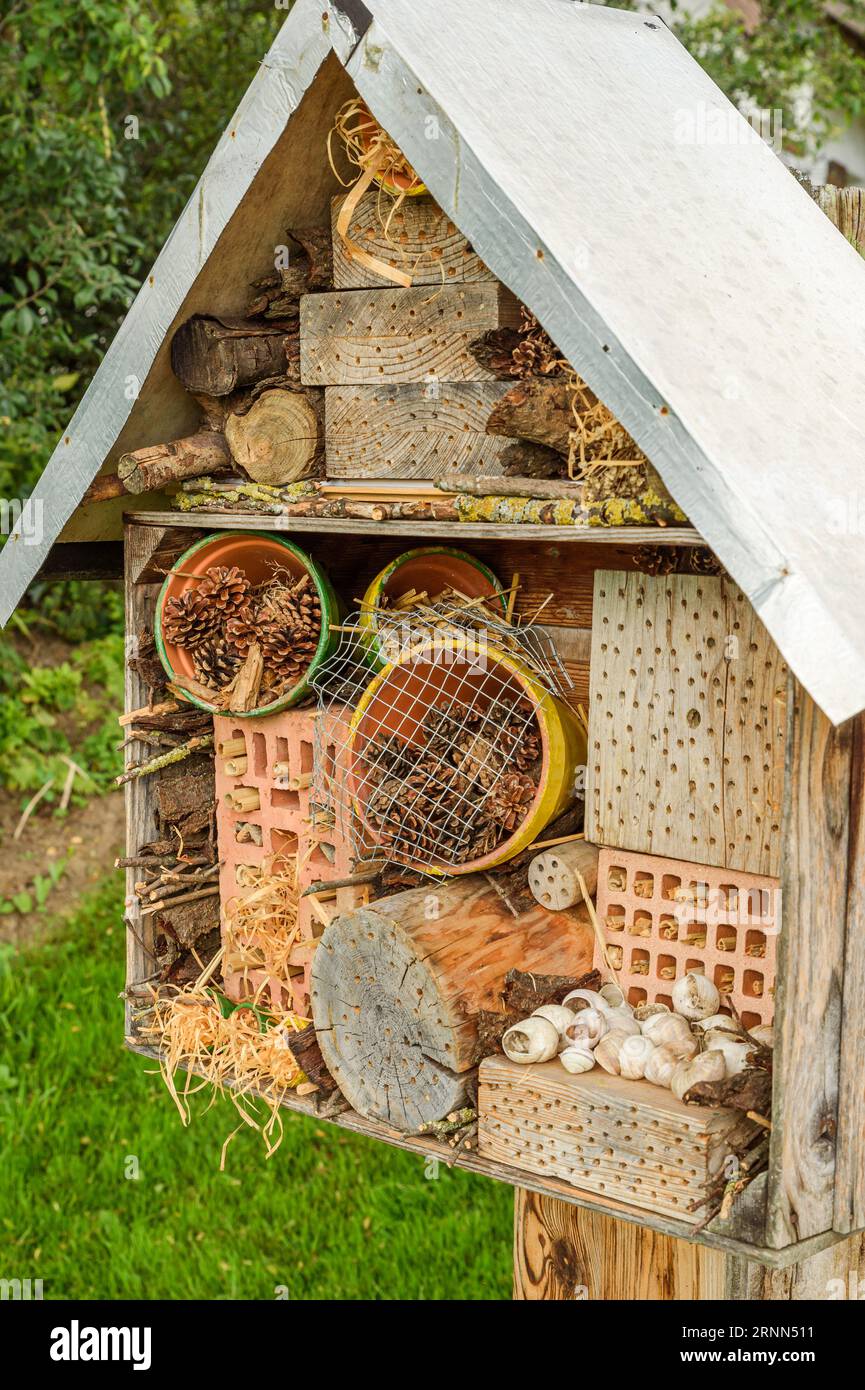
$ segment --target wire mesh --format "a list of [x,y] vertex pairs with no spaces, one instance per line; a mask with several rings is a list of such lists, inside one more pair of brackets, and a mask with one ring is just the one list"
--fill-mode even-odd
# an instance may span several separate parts
[[537,799],[542,763],[542,744],[535,707],[512,668],[517,665],[557,696],[573,687],[547,634],[496,621],[445,599],[406,610],[378,608],[353,617],[343,627],[339,648],[312,680],[318,702],[311,803],[312,817],[347,837],[357,864],[374,861],[403,864],[432,874],[475,862],[499,848],[517,832]]

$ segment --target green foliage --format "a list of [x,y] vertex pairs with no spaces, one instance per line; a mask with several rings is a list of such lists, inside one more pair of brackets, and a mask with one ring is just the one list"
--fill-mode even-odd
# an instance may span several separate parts
[[[0,916],[14,914],[29,915],[46,911],[51,892],[57,886],[66,870],[66,860],[58,860],[48,865],[46,873],[36,873],[30,885],[8,898],[0,898]],[[0,1089],[2,1089],[2,1075],[0,1075]]]
[[239,1122],[230,1100],[221,1100],[184,1130],[152,1062],[122,1051],[123,888],[119,877],[88,898],[60,937],[31,951],[0,950],[0,1260],[3,1270],[43,1280],[46,1299],[274,1299],[283,1288],[291,1299],[506,1299],[510,1298],[512,1191],[506,1186],[440,1165],[433,1181],[424,1159],[311,1120],[286,1115],[283,1147],[266,1162],[258,1136],[244,1125],[228,1149],[225,1173],[218,1172],[222,1143]]
[[0,241],[0,497],[27,496],[187,196],[228,118],[287,11],[250,0],[93,0],[58,5],[55,0],[29,0],[0,18],[0,143],[4,152]]
[[[54,785],[44,800],[49,805],[59,801],[69,768],[63,757],[72,758],[89,776],[75,779],[72,802],[79,804],[95,791],[108,789],[122,767],[115,745],[118,732],[115,718],[122,705],[124,662],[123,633],[113,632],[79,644],[66,659],[52,665],[36,663],[26,642],[0,637],[0,787],[13,792],[33,793],[52,777]],[[25,619],[19,624],[33,641],[31,628],[38,629],[38,618],[30,626]]]
[[[798,157],[808,156],[865,110],[865,53],[830,15],[823,0],[759,0],[760,22],[749,31],[741,14],[720,4],[700,19],[688,19],[684,2],[674,6],[680,17],[672,26],[682,41],[734,103],[747,110],[751,106],[781,113],[785,148]],[[865,0],[850,0],[838,7],[848,19],[865,27]]]

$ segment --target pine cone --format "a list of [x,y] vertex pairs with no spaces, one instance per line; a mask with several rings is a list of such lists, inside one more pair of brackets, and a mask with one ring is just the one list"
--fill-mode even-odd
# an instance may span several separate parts
[[214,608],[222,618],[230,617],[242,608],[250,593],[251,585],[244,573],[237,567],[214,566],[207,569],[204,577],[197,590],[199,599]]
[[241,606],[233,616],[229,618],[225,626],[225,637],[230,643],[241,655],[245,656],[252,642],[259,641],[259,630],[257,622],[254,602],[248,601]]
[[195,676],[199,681],[215,690],[221,690],[233,680],[243,661],[238,651],[222,637],[212,637],[207,639],[196,648],[193,658]]
[[207,605],[203,605],[196,590],[184,590],[178,597],[169,598],[165,606],[162,624],[164,638],[169,644],[188,649],[193,649],[200,645],[212,632],[215,624],[215,618],[212,611]]
[[504,767],[504,759],[501,749],[500,740],[494,728],[489,735],[469,730],[456,738],[451,754],[451,760],[464,776],[486,790],[492,787]]
[[520,772],[505,773],[490,792],[484,804],[489,818],[509,832],[513,832],[523,821],[534,799],[537,789],[532,778]]

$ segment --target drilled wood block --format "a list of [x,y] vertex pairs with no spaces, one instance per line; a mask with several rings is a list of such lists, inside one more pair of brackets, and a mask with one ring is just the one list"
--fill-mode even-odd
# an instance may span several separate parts
[[479,1153],[488,1158],[536,1174],[565,1180],[578,1189],[695,1224],[706,1214],[698,1205],[721,1170],[732,1143],[757,1132],[757,1126],[733,1112],[685,1105],[664,1088],[607,1074],[599,1068],[580,1075],[570,1075],[558,1060],[535,1066],[519,1065],[500,1056],[484,1059],[479,1070]]
[[[597,911],[617,972],[619,983],[633,1005],[646,1001],[670,1004],[672,983],[690,970],[700,971],[715,983],[724,997],[722,1003],[732,1002],[747,1027],[773,1022],[775,1006],[776,946],[780,923],[781,897],[779,879],[666,858],[603,849],[599,859]],[[596,943],[594,966],[603,965]]]
[[477,363],[468,348],[471,342],[489,329],[519,325],[518,301],[498,282],[446,287],[436,291],[430,287],[343,291],[306,295],[300,301],[301,376],[304,384],[320,386],[433,382],[491,381],[494,377]]
[[[243,893],[237,872],[244,867],[258,867],[266,861],[297,856],[299,888],[347,876],[351,871],[349,841],[339,827],[326,831],[311,825],[309,780],[312,776],[315,710],[287,710],[255,721],[233,719],[230,715],[214,717],[218,849],[220,861],[220,895],[223,919],[227,903]],[[226,994],[236,999],[266,983],[274,1004],[308,1014],[309,978],[313,953],[324,928],[308,897],[299,900],[297,941],[291,957],[292,976],[289,980],[267,979],[262,972],[249,971],[247,979],[229,970],[224,975]],[[226,758],[218,753],[220,745],[227,740],[243,740],[245,748],[246,769],[239,777],[226,773]],[[242,787],[253,787],[259,792],[260,808],[254,811],[230,810],[225,803],[226,794]],[[336,898],[324,905],[328,916],[354,908],[359,900],[359,889],[350,887],[336,890]],[[261,831],[261,847],[237,836],[243,825],[254,825]],[[274,767],[287,764],[289,774],[276,776]]]
[[787,666],[746,598],[730,579],[679,575],[660,577],[600,570],[595,574],[591,668],[589,763],[587,771],[587,837],[602,845],[675,856],[697,862],[776,876],[780,871],[781,827],[786,723]]
[[326,471],[328,478],[408,478],[433,479],[454,471],[477,475],[503,473],[502,456],[509,443],[505,437],[485,434],[486,422],[494,405],[507,388],[508,383],[442,383],[437,381],[423,384],[328,387],[325,392],[326,444]]
[[[364,251],[412,277],[413,285],[440,285],[495,280],[492,272],[485,266],[456,226],[430,196],[404,199],[396,209],[376,191],[369,191],[360,200],[351,218],[348,235]],[[346,195],[332,198],[333,267],[335,288],[389,287],[392,283],[352,257],[335,227]]]

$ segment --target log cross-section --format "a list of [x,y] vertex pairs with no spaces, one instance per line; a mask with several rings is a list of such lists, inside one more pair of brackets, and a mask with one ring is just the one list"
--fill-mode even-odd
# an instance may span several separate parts
[[456,882],[410,890],[337,918],[324,932],[313,960],[311,993],[314,1020],[324,1060],[348,1100],[359,1113],[409,1131],[443,1117],[466,1101],[466,1082],[475,1065],[476,1012],[501,1009],[500,993],[507,972],[514,967],[539,973],[580,975],[589,968],[593,940],[585,909],[568,915],[549,913],[540,907],[515,919],[486,880],[473,875]]

